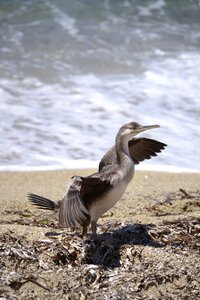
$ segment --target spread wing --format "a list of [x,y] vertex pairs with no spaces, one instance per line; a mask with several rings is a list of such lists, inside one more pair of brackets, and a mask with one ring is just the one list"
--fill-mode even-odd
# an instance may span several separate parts
[[128,144],[129,144],[129,151],[132,158],[135,164],[139,164],[142,161],[146,159],[151,159],[152,156],[157,156],[157,153],[161,152],[161,150],[165,148],[167,145],[158,141],[150,139],[144,138],[135,138],[131,140],[130,140]]
[[94,174],[87,177],[83,177],[75,176],[71,178],[71,183],[67,192],[65,196],[60,205],[59,216],[59,225],[66,227],[75,227],[79,225],[82,225],[90,219],[88,208],[90,207],[90,203],[94,200],[102,196],[103,194],[108,192],[111,186],[111,182],[109,181],[110,175],[110,170],[114,167],[110,167],[108,173],[105,168],[103,172]]
[[[133,138],[133,139],[129,141],[129,152],[135,164],[140,164],[138,163],[146,159],[150,159],[153,156],[155,156],[164,149],[167,145],[158,141],[150,139],[144,138]],[[108,151],[103,157],[100,162],[99,165],[99,171],[106,167],[106,166],[116,164],[117,160],[115,146],[112,146]]]
[[88,216],[88,211],[83,202],[80,193],[82,185],[82,178],[78,176],[73,176],[71,179],[70,185],[68,190],[65,196],[60,205],[59,216],[59,225],[66,227],[75,227],[79,225],[81,225],[88,219],[89,215]]

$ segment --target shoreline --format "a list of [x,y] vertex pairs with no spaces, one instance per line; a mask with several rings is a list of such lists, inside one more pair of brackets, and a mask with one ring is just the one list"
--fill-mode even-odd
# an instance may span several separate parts
[[[67,167],[65,166],[54,165],[34,166],[20,166],[16,165],[6,166],[0,166],[0,173],[15,172],[38,172],[42,171],[46,172],[57,171],[68,171],[72,170],[76,171],[87,170],[94,170],[98,169],[98,162],[90,161],[86,162],[82,160],[77,160],[75,165],[74,166],[74,161],[70,161],[70,163]],[[195,173],[200,174],[200,170],[189,168],[184,168],[172,165],[167,165],[145,164],[140,164],[136,166],[136,171],[143,171],[156,172],[177,173]]]

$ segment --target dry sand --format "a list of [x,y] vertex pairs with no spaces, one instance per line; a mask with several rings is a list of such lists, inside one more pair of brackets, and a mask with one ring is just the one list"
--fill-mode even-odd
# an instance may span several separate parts
[[[0,268],[0,274],[2,279],[0,283],[0,295],[6,299],[149,299],[200,299],[199,275],[200,271],[199,249],[200,185],[200,173],[173,173],[136,171],[135,176],[122,199],[100,220],[98,230],[100,234],[98,239],[91,238],[83,242],[79,236],[73,235],[71,231],[58,228],[55,214],[51,212],[39,211],[28,203],[26,196],[29,191],[56,200],[62,199],[70,176],[75,174],[84,175],[91,174],[92,170],[69,170],[71,171],[29,172],[6,172],[0,173],[0,235],[0,253],[1,257]],[[53,235],[53,233],[65,233],[61,235]]]

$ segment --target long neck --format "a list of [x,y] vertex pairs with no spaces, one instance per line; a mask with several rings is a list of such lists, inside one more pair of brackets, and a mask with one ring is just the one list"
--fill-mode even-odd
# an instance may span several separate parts
[[128,146],[128,142],[130,139],[130,137],[126,135],[125,136],[117,135],[116,138],[116,150],[117,160],[119,167],[123,166],[132,165],[134,164],[130,155]]
[[127,184],[130,182],[133,177],[134,173],[134,163],[130,155],[128,146],[128,142],[130,138],[130,136],[128,139],[128,136],[123,136],[117,135],[116,140],[116,150],[118,167],[119,169],[118,170],[121,175],[121,178],[123,178],[123,181]]

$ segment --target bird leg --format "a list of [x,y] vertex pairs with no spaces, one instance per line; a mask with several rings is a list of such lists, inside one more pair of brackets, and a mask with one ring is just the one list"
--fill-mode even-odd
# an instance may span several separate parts
[[97,233],[96,234],[97,228],[97,222],[96,221],[92,221],[91,224],[92,230],[92,234],[96,235]]
[[83,225],[82,235],[83,239],[85,237],[87,237],[87,233],[88,225]]

